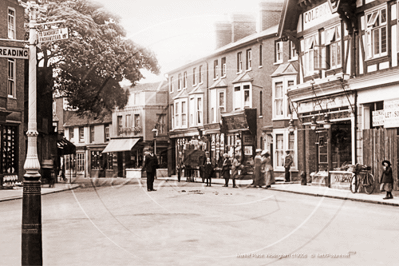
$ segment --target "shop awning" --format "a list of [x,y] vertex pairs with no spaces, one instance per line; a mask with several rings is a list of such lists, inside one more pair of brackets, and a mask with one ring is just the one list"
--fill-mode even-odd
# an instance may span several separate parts
[[141,138],[131,138],[127,139],[111,139],[110,142],[103,151],[102,153],[118,152],[129,151],[133,148],[140,139]]
[[64,137],[64,138],[57,140],[57,147],[61,152],[63,155],[70,154],[75,154],[76,152],[76,146],[72,143],[69,141]]

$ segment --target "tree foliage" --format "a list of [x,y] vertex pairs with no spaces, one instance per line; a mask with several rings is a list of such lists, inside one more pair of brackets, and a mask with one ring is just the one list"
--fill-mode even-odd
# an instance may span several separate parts
[[69,39],[40,44],[40,51],[37,63],[53,73],[54,88],[68,96],[70,105],[77,108],[81,114],[89,112],[95,115],[101,113],[104,109],[111,110],[115,107],[122,108],[126,105],[129,93],[118,84],[123,80],[127,78],[133,85],[143,77],[140,70],[145,69],[157,74],[159,70],[158,62],[152,52],[129,39],[125,38],[125,30],[120,24],[120,18],[104,8],[101,4],[87,0],[54,0],[46,4],[46,11],[41,12],[39,23],[63,20],[67,21],[61,26],[69,28]]

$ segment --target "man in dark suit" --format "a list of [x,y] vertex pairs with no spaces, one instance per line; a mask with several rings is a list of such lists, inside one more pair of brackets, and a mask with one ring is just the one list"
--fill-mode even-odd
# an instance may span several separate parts
[[145,160],[143,168],[146,172],[147,176],[147,191],[157,191],[153,188],[154,176],[158,167],[158,161],[156,156],[153,152],[153,150],[151,147],[148,149],[148,153],[145,156]]

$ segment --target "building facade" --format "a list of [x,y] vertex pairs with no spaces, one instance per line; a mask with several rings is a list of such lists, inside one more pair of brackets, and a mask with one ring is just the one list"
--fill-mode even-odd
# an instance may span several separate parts
[[114,159],[114,175],[118,177],[124,177],[128,176],[132,173],[141,174],[141,167],[143,166],[144,154],[143,149],[150,146],[154,148],[154,151],[158,158],[159,164],[161,168],[167,168],[168,159],[167,154],[168,141],[167,136],[167,107],[167,86],[163,82],[159,83],[155,83],[137,84],[129,89],[130,93],[129,99],[127,105],[122,109],[117,109],[112,112],[112,124],[110,132],[110,142],[102,153],[112,154]]
[[[381,160],[388,159],[394,164],[394,169],[397,169],[397,148],[396,139],[398,122],[395,116],[398,96],[397,86],[399,79],[397,74],[398,58],[397,10],[398,6],[397,1],[296,1],[286,0],[284,6],[283,14],[279,28],[279,37],[288,39],[298,47],[299,55],[299,81],[297,85],[289,88],[288,95],[298,116],[298,128],[303,130],[302,139],[304,149],[303,156],[304,165],[302,169],[308,173],[321,173],[313,180],[329,186],[339,185],[349,181],[339,171],[344,169],[347,164],[366,164],[372,167],[372,173],[378,178],[382,172]],[[395,187],[397,187],[397,171],[394,170]],[[375,186],[378,190],[378,181]]]
[[[288,110],[288,100],[283,91],[275,93],[277,89],[275,85],[280,86],[278,82],[284,82],[285,86],[296,84],[297,76],[297,67],[296,58],[292,58],[289,64],[284,64],[288,59],[289,47],[281,45],[277,37],[278,25],[283,3],[278,1],[274,3],[260,3],[260,24],[256,25],[256,19],[245,14],[234,14],[229,22],[220,22],[216,24],[216,35],[217,49],[211,54],[168,73],[169,82],[170,130],[169,134],[171,139],[170,158],[174,158],[174,162],[169,163],[170,173],[174,174],[178,160],[185,161],[188,154],[193,150],[209,151],[210,157],[214,164],[220,166],[220,159],[223,153],[227,153],[231,156],[240,155],[244,167],[241,177],[252,176],[253,157],[257,148],[265,149],[270,151],[275,165],[277,175],[283,175],[284,170],[280,162],[283,150],[290,148],[296,155],[296,135],[293,143],[289,138],[288,129],[291,114],[285,111],[278,115],[273,113],[274,105]],[[297,173],[297,163],[290,169]],[[272,50],[275,56],[269,56]]]
[[26,138],[24,134],[24,99],[25,101],[24,89],[27,88],[27,79],[26,75],[28,64],[28,52],[25,48],[24,9],[19,5],[17,0],[0,1],[0,89],[0,123],[1,153],[0,174],[3,180],[8,181],[3,184],[8,186],[11,182],[22,181],[25,173],[23,167],[26,155]]

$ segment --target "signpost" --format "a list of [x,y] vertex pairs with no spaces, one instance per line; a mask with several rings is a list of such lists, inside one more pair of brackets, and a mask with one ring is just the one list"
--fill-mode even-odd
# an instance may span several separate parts
[[58,28],[56,29],[52,29],[39,32],[38,33],[38,39],[39,43],[49,42],[56,41],[64,39],[68,39],[68,28]]

